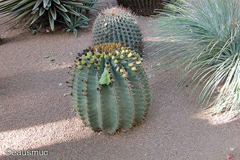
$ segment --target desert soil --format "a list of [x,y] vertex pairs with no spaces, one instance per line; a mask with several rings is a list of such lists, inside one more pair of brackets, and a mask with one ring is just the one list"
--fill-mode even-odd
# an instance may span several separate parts
[[[76,53],[81,51],[87,47],[93,45],[93,41],[91,29],[81,29],[77,38],[71,33],[62,33],[58,30],[55,34],[43,32],[37,35],[33,35],[26,30],[14,29],[7,30],[9,26],[5,25],[0,27],[0,34],[6,44],[0,45],[0,159],[17,159],[82,160],[223,160],[227,159],[226,154],[234,155],[232,160],[240,160],[240,119],[236,119],[231,121],[225,120],[220,116],[211,116],[206,114],[202,108],[195,108],[197,94],[190,97],[190,87],[183,90],[175,84],[176,77],[172,75],[160,83],[159,79],[164,75],[155,74],[154,72],[146,72],[150,78],[150,82],[152,93],[152,104],[146,120],[140,125],[129,131],[111,135],[100,133],[95,133],[89,128],[84,126],[81,120],[76,114],[73,109],[70,96],[64,96],[65,93],[70,92],[70,88],[66,86],[65,81],[71,77],[68,74],[69,68],[76,57]],[[138,23],[142,30],[144,45],[152,44],[150,25],[153,18],[149,17],[137,17]],[[4,151],[8,148],[12,150],[48,150],[49,156],[7,156]],[[95,6],[99,8],[105,8],[108,4],[116,5],[116,1],[98,0],[103,3]],[[150,69],[151,65],[150,61],[146,61],[145,68]],[[49,62],[50,58],[54,58],[53,63]],[[96,12],[92,12],[91,15],[96,15]],[[153,51],[149,49],[145,53]]]

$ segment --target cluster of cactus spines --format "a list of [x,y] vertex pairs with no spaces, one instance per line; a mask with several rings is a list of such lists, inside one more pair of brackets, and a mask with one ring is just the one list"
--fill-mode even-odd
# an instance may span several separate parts
[[164,0],[117,0],[118,4],[126,8],[130,8],[132,11],[138,15],[147,16],[155,14],[154,10],[157,9],[161,9],[163,8],[163,4],[162,4]]
[[105,43],[121,43],[122,45],[126,44],[131,47],[135,50],[142,56],[142,51],[143,47],[142,40],[142,36],[139,27],[135,18],[128,10],[122,8],[116,7],[112,7],[114,8],[107,9],[101,12],[97,17],[94,23],[93,28],[94,41],[94,45],[99,45]]
[[141,122],[147,114],[151,99],[148,81],[145,71],[142,65],[142,58],[130,47],[125,47],[120,44],[112,43],[108,43],[84,50],[83,53],[79,53],[74,65],[73,65],[71,74],[72,76],[71,80],[67,82],[72,89],[73,104],[85,125],[89,125],[94,131],[103,131],[109,133],[113,133],[120,129],[128,130],[135,124]]

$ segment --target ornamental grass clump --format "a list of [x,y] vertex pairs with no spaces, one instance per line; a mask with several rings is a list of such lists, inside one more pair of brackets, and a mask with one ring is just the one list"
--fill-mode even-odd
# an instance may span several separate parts
[[199,104],[208,104],[212,113],[214,114],[221,113],[239,113],[240,107],[240,26],[240,4],[239,0],[202,0],[200,1],[185,2],[183,5],[173,4],[175,9],[169,12],[160,13],[160,17],[156,20],[155,33],[156,37],[161,37],[161,40],[156,41],[153,45],[159,47],[157,52],[156,52],[151,56],[161,56],[160,60],[162,69],[170,71],[181,69],[185,72],[180,77],[179,81],[186,85],[187,84],[193,85],[193,90],[194,92],[199,85],[203,86],[199,96]]

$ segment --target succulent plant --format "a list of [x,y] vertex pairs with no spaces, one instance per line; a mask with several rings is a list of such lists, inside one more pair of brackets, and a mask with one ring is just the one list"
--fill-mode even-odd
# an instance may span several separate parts
[[[66,30],[68,32],[73,32],[75,36],[76,37],[77,37],[78,31],[77,29],[80,28],[86,28],[90,27],[86,24],[88,24],[88,21],[92,20],[90,19],[84,19],[81,17],[75,15],[71,15],[69,16],[71,21],[71,22],[68,21],[64,19],[64,21],[60,21],[66,25],[65,31]],[[82,9],[78,8],[74,8],[74,9],[76,12],[81,13],[82,11]]]
[[131,47],[135,50],[141,55],[142,55],[142,47],[143,49],[141,33],[136,20],[134,16],[128,11],[125,9],[115,7],[113,8],[107,9],[101,12],[97,17],[94,23],[93,28],[94,41],[94,45],[99,45],[105,43],[117,43],[126,44]]
[[35,1],[29,0],[2,0],[4,1],[0,1],[0,15],[8,16],[12,16],[7,22],[15,21],[14,26],[23,22],[26,24],[23,26],[30,26],[36,22],[38,20],[44,19],[48,19],[48,21],[50,24],[52,30],[54,30],[54,22],[60,19],[59,18],[59,17],[71,23],[71,19],[69,18],[69,14],[84,18],[84,19],[88,19],[86,16],[81,13],[75,11],[73,8],[79,8],[88,10],[92,9],[96,9],[89,5],[83,5],[83,3],[86,4],[93,4],[97,2],[92,2],[92,0],[76,0],[72,1],[60,0],[33,0]]
[[112,43],[107,43],[84,50],[83,53],[78,53],[77,60],[72,68],[71,76],[72,75],[71,81],[67,82],[72,88],[72,96],[74,108],[76,109],[82,120],[85,125],[89,125],[95,131],[103,131],[109,133],[113,133],[120,129],[128,130],[135,124],[141,122],[145,117],[149,109],[151,97],[150,94],[150,90],[147,77],[144,69],[142,65],[142,58],[133,50],[129,47],[124,47],[120,44]]
[[159,9],[163,8],[163,0],[117,0],[118,4],[126,8],[130,8],[132,11],[138,15],[148,16],[154,14],[155,14],[154,11],[155,9]]

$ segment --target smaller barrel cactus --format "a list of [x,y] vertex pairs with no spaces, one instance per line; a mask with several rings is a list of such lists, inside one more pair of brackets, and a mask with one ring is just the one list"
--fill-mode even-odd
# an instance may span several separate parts
[[124,47],[120,44],[112,43],[108,43],[84,50],[83,53],[78,54],[77,60],[72,69],[72,77],[71,81],[67,82],[72,88],[72,95],[74,108],[76,109],[82,120],[85,125],[89,125],[94,131],[103,131],[109,133],[113,133],[120,129],[128,130],[135,124],[141,122],[147,114],[150,104],[151,97],[150,96],[150,90],[146,74],[141,64],[143,59],[133,50],[129,47]]
[[126,44],[131,47],[135,50],[141,55],[142,55],[142,47],[143,49],[141,32],[135,18],[128,10],[120,8],[115,7],[113,8],[107,9],[101,12],[97,17],[94,23],[93,28],[94,41],[94,45],[99,45],[105,43],[117,43]]
[[161,9],[163,8],[163,4],[162,4],[164,0],[117,0],[118,4],[126,8],[130,8],[132,11],[138,15],[148,16],[151,15],[155,14],[154,11],[156,9]]

